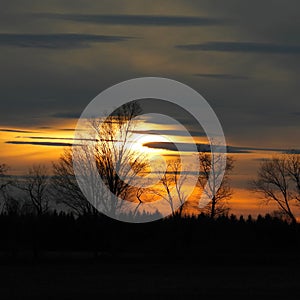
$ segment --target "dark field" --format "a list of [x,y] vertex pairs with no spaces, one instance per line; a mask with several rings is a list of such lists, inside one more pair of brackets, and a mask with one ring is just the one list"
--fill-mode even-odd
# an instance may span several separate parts
[[160,257],[139,257],[138,255],[118,257],[104,257],[100,255],[97,259],[90,257],[90,254],[73,254],[68,257],[53,253],[44,256],[37,261],[21,259],[16,263],[8,262],[2,263],[0,270],[1,277],[0,288],[1,299],[141,299],[263,299],[300,299],[300,276],[299,272],[300,254],[289,254],[287,258],[279,253],[270,255],[253,253],[217,255],[213,262],[209,262],[213,257],[200,257],[194,254],[170,259]]
[[30,216],[0,216],[0,299],[227,299],[300,299],[300,225],[288,223],[279,219],[266,216],[254,220],[250,218],[222,217],[212,220],[204,216],[196,218],[167,219],[145,224],[132,224],[113,221],[103,216],[86,216],[78,218],[63,214],[38,217]]

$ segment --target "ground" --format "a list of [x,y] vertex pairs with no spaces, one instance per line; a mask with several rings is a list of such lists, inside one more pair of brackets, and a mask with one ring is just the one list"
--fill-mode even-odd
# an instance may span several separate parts
[[300,275],[299,271],[300,255],[293,253],[285,261],[279,253],[268,258],[268,256],[258,259],[257,253],[243,255],[221,254],[214,260],[210,257],[197,257],[189,254],[167,259],[163,257],[147,257],[140,255],[99,256],[96,260],[89,254],[85,256],[74,255],[66,257],[52,255],[36,260],[21,259],[13,262],[3,260],[0,269],[0,291],[1,299],[141,299],[263,299],[300,299]]

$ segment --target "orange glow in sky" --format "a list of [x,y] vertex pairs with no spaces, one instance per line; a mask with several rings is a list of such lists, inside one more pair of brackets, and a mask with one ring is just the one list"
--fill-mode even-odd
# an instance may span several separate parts
[[[47,166],[51,169],[52,162],[57,161],[64,148],[73,143],[73,130],[51,128],[37,129],[20,128],[13,132],[4,130],[15,130],[11,128],[3,128],[0,132],[0,142],[1,146],[0,159],[0,163],[5,163],[10,167],[9,173],[15,175],[25,174],[28,167],[34,164],[43,164]],[[234,170],[231,177],[231,184],[234,191],[233,197],[229,203],[231,207],[231,212],[238,215],[242,214],[246,216],[251,213],[254,216],[259,213],[263,214],[275,210],[276,206],[266,206],[262,205],[262,200],[255,194],[248,189],[250,179],[254,179],[256,174],[257,169],[262,158],[270,158],[275,153],[271,151],[255,151],[248,153],[231,154],[235,161],[234,166]],[[170,150],[155,149],[143,146],[143,144],[151,142],[171,142],[167,136],[157,134],[139,133],[132,134],[132,142],[131,147],[144,153],[151,155],[175,156],[179,154]],[[147,124],[143,124],[143,130],[148,130],[175,129],[169,125]],[[172,139],[181,142],[186,142],[185,137],[173,136]],[[74,122],[57,127],[66,128],[74,128]],[[198,141],[204,142],[205,138],[199,138]],[[39,143],[45,143],[43,146]],[[187,152],[183,154],[189,155]]]

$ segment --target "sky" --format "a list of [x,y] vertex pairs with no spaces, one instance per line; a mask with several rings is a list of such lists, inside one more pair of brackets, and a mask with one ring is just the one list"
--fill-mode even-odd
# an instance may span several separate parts
[[[38,1],[2,0],[0,14],[0,99],[1,103],[0,118],[0,162],[9,164],[12,173],[20,174],[33,163],[44,163],[49,165],[58,158],[62,148],[72,143],[73,130],[78,117],[91,100],[103,90],[115,84],[132,78],[150,76],[170,78],[189,85],[203,96],[215,111],[222,125],[227,142],[230,146],[252,148],[250,153],[233,153],[236,160],[234,173],[232,178],[235,195],[232,201],[233,212],[248,214],[259,211],[266,212],[271,208],[260,207],[258,198],[247,190],[247,183],[255,174],[262,158],[270,157],[280,149],[300,149],[299,131],[300,119],[299,83],[300,71],[300,36],[299,1],[267,0],[263,1],[215,0],[196,1],[184,0],[147,1],[143,0],[122,1],[58,0]],[[161,126],[159,130],[172,130]],[[148,125],[147,131],[156,125]]]

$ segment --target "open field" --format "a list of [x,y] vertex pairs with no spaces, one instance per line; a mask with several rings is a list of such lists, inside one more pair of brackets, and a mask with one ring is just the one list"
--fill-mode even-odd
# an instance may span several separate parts
[[285,299],[300,299],[300,275],[299,271],[300,255],[293,253],[285,259],[285,254],[276,253],[260,256],[256,253],[232,254],[218,254],[214,260],[212,255],[200,259],[194,255],[186,255],[167,259],[163,257],[144,257],[137,254],[132,256],[100,257],[94,259],[88,255],[84,257],[69,256],[57,257],[53,254],[37,261],[21,259],[16,262],[2,261],[0,269],[0,291],[1,299],[157,299]]

